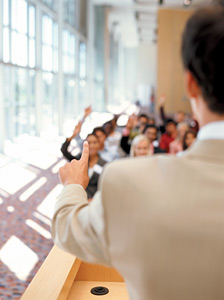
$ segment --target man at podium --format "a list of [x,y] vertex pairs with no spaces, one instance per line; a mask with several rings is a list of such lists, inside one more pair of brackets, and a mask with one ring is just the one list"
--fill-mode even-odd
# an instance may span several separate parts
[[88,262],[103,264],[117,269],[124,277],[131,300],[223,300],[224,294],[224,165],[224,4],[215,4],[196,11],[190,18],[184,31],[182,45],[182,57],[185,69],[185,83],[194,113],[197,117],[201,128],[197,140],[192,147],[179,157],[161,156],[130,159],[125,159],[108,164],[101,177],[99,190],[89,205],[85,190],[88,183],[88,144],[84,144],[82,158],[78,161],[73,161],[60,169],[60,177],[64,188],[56,203],[52,226],[53,237],[56,244],[63,249]]

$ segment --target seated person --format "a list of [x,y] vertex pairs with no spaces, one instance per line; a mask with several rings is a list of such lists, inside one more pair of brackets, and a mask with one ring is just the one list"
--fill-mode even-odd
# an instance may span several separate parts
[[183,140],[185,133],[189,130],[189,126],[186,122],[182,122],[177,125],[177,138],[169,144],[169,153],[171,154],[175,154],[183,151]]
[[173,141],[175,140],[176,136],[176,124],[174,120],[170,119],[168,119],[165,124],[165,128],[166,132],[161,136],[159,147],[164,150],[167,152],[165,153],[169,153],[169,144]]
[[106,132],[107,136],[106,140],[105,141],[105,148],[111,150],[109,151],[114,153],[114,159],[122,157],[126,156],[125,155],[124,151],[122,150],[120,146],[120,142],[122,135],[122,133],[116,130],[117,126],[117,118],[116,115],[113,119],[107,122],[102,126]]
[[189,148],[194,142],[196,140],[197,134],[194,130],[188,130],[185,134],[183,140],[183,150],[185,150]]
[[156,126],[154,125],[146,125],[143,131],[143,134],[147,137],[150,142],[153,155],[154,154],[161,153],[165,153],[165,150],[159,148],[158,144],[159,144],[157,140],[157,135],[158,131]]
[[[90,201],[93,197],[97,190],[98,183],[99,177],[102,171],[103,167],[106,163],[106,161],[101,158],[99,154],[99,141],[97,137],[94,133],[87,135],[86,141],[87,139],[89,146],[89,156],[88,173],[89,179],[90,177],[89,183],[86,189],[88,200]],[[73,134],[71,137],[66,139],[61,148],[61,150],[64,156],[70,161],[74,159],[79,160],[81,157],[81,153],[75,156],[74,156],[68,151],[68,147],[71,141]]]
[[127,154],[131,153],[130,152],[131,143],[135,136],[142,133],[149,120],[148,116],[144,114],[141,114],[137,117],[136,115],[132,115],[130,116],[126,125],[123,131],[123,133],[122,137],[120,141],[120,145],[123,151]]
[[152,150],[150,146],[151,144],[147,137],[145,135],[141,134],[137,136],[133,139],[131,146],[130,153],[130,157],[135,157],[151,155],[153,154]]
[[110,162],[118,158],[117,153],[113,151],[113,149],[107,146],[105,142],[106,142],[107,136],[106,132],[103,127],[98,127],[94,128],[93,132],[97,137],[99,141],[99,153],[101,157],[101,158],[108,162]]

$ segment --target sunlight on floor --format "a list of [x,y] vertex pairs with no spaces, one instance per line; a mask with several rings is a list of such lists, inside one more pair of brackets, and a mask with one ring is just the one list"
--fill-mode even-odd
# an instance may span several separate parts
[[20,201],[24,202],[25,201],[34,193],[47,182],[47,178],[46,177],[42,177],[31,186],[23,193],[19,196]]
[[38,261],[38,257],[35,252],[34,252],[26,245],[19,239],[16,236],[12,235],[0,250],[0,258],[3,263],[16,275],[18,279],[25,281],[33,268]]
[[51,226],[51,220],[48,218],[44,216],[37,212],[35,212],[34,211],[33,216],[45,224],[49,226]]
[[29,227],[36,231],[45,238],[47,239],[51,239],[52,235],[51,237],[51,233],[35,222],[33,220],[27,219],[25,222]]
[[37,211],[41,213],[51,219],[52,219],[55,205],[56,201],[57,198],[62,190],[63,186],[60,184],[59,183],[56,187],[51,190],[51,191],[45,198],[37,208]]
[[25,162],[32,165],[44,170],[48,169],[50,167],[55,163],[57,162],[57,158],[49,154],[38,151],[32,151],[30,152],[25,154],[21,159]]
[[0,184],[0,188],[10,194],[14,194],[15,193],[20,189],[37,177],[34,173],[22,167],[15,163],[11,163],[0,169],[0,177],[1,179]]
[[64,166],[68,161],[64,159],[63,159],[51,169],[51,172],[54,174],[58,173],[60,167]]

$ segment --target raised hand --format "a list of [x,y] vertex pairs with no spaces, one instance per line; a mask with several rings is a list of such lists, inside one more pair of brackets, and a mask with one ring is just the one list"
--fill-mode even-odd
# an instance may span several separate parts
[[166,101],[166,97],[165,96],[161,96],[159,99],[159,104],[160,108],[162,105],[163,107]]
[[60,180],[63,185],[76,184],[82,185],[85,190],[89,182],[88,171],[89,151],[89,146],[87,141],[85,141],[83,145],[83,151],[80,160],[73,160],[69,163],[65,164],[64,166],[59,169],[59,174]]
[[75,128],[73,132],[73,135],[74,137],[80,133],[82,124],[82,121],[79,121],[77,125],[76,124]]
[[90,114],[92,111],[92,109],[90,105],[89,107],[85,108],[84,115],[83,119],[85,119],[89,114],[90,116]]

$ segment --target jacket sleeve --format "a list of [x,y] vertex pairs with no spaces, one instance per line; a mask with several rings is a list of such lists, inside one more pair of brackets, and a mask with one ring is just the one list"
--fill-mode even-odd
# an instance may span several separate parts
[[57,201],[52,222],[52,234],[55,244],[64,250],[72,254],[85,261],[92,263],[102,264],[110,266],[110,260],[106,245],[105,232],[104,215],[100,191],[96,194],[92,202],[88,203],[86,192],[84,190],[80,185],[73,184],[65,186],[58,198]]

